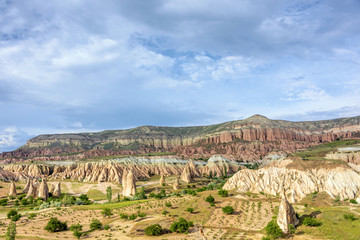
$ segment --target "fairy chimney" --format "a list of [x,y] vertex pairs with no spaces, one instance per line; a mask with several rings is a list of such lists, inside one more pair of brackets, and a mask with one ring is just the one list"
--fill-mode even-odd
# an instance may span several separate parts
[[49,195],[49,191],[46,179],[44,178],[41,183],[38,189],[38,198],[42,198],[46,201],[48,199]]
[[59,182],[56,184],[55,185],[53,192],[53,196],[56,197],[60,197],[61,195],[61,183]]
[[173,185],[173,189],[176,190],[180,189],[179,188],[179,179],[177,176]]
[[12,181],[10,185],[9,196],[16,196],[17,194],[15,183]]
[[165,176],[163,175],[162,174],[159,181],[159,185],[162,186],[164,183],[165,185]]
[[132,171],[133,170],[130,170],[126,178],[125,184],[125,188],[123,188],[123,195],[127,197],[132,196],[134,196],[136,193],[136,182],[135,184],[136,179]]
[[283,191],[283,193],[282,200],[279,207],[279,210],[277,218],[277,223],[282,230],[285,234],[289,233],[289,226],[290,224],[294,226],[295,227],[298,225],[299,221],[296,216],[295,210],[294,210],[292,206],[287,199],[285,192],[285,188]]
[[37,189],[33,183],[32,179],[31,181],[30,179],[30,184],[27,196],[26,197],[26,198],[30,198],[31,197],[36,198]]
[[30,185],[31,180],[32,179],[28,178],[25,186],[22,192],[23,193],[28,193]]

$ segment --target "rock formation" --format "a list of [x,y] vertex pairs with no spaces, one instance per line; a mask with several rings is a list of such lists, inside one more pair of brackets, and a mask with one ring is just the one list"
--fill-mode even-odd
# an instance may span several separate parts
[[237,162],[229,160],[225,158],[220,155],[214,155],[208,159],[207,163],[204,167],[200,169],[201,174],[204,174],[210,176],[210,175],[214,177],[220,177],[224,175],[228,175],[236,173],[240,168],[240,166]]
[[30,198],[31,197],[36,198],[37,194],[37,190],[36,186],[34,186],[32,179],[30,182],[28,193],[26,197],[26,198]]
[[32,179],[28,178],[25,186],[22,192],[23,193],[28,193],[30,185],[31,180]]
[[128,174],[127,173],[125,188],[123,190],[123,195],[127,197],[134,196],[136,193],[136,182],[135,184],[136,179],[134,175],[132,170],[130,170]]
[[60,197],[61,195],[61,183],[59,182],[57,184],[56,182],[52,195],[55,197]]
[[[274,150],[282,150],[288,153],[297,149],[319,144],[323,142],[330,142],[340,138],[349,138],[359,137],[360,127],[360,117],[346,118],[322,121],[295,122],[276,120],[272,120],[260,115],[255,115],[247,119],[208,126],[172,128],[168,127],[144,126],[126,130],[117,130],[94,133],[68,134],[41,135],[31,139],[22,147],[14,151],[0,154],[3,163],[27,160],[30,156],[34,161],[81,159],[101,156],[122,155],[148,153],[152,151],[165,152],[172,152],[185,157],[208,156],[215,154],[222,154],[237,159],[256,160]],[[112,145],[113,149],[104,149],[104,145]],[[128,145],[133,147],[126,149]]]
[[339,196],[341,200],[346,199],[353,199],[360,190],[360,175],[352,169],[346,165],[337,163],[330,161],[312,161],[290,160],[283,160],[269,166],[264,167],[257,170],[244,169],[239,171],[226,182],[223,188],[227,190],[236,189],[243,192],[251,191],[252,192],[262,192],[273,195],[281,194],[283,185],[287,190],[287,194],[291,195],[290,201],[299,201],[307,195],[316,191],[319,192],[323,191],[327,193],[333,198]]
[[38,189],[37,194],[38,198],[42,198],[46,201],[47,200],[49,196],[49,192],[47,182],[45,178],[43,178]]
[[187,164],[185,166],[184,170],[182,172],[181,176],[181,180],[186,183],[190,183],[191,182],[193,178],[202,176],[201,175],[200,172],[197,168],[193,160],[189,160]]
[[277,223],[284,233],[287,234],[289,233],[289,226],[290,224],[294,226],[295,227],[298,225],[299,221],[296,216],[295,210],[294,210],[292,206],[288,201],[286,196],[285,189],[284,190],[282,196],[282,200],[279,206],[279,210],[277,218]]
[[15,183],[12,181],[10,185],[9,194],[9,196],[16,196],[17,194]]
[[189,169],[190,168],[185,167],[181,175],[181,181],[185,182],[186,183],[191,183],[192,179],[191,173]]
[[162,186],[165,184],[165,176],[163,175],[162,174],[159,181],[159,185]]
[[176,177],[174,182],[173,187],[174,190],[178,190],[179,188],[179,184],[180,186],[179,182],[179,178],[177,177]]

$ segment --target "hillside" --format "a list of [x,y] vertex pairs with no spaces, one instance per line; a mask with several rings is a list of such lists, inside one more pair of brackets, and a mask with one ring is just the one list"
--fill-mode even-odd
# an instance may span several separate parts
[[102,156],[142,154],[167,152],[186,157],[206,157],[217,153],[226,155],[233,159],[250,161],[258,159],[272,151],[280,150],[288,152],[325,142],[330,142],[338,139],[355,138],[360,137],[360,116],[356,117],[320,121],[295,122],[280,120],[272,120],[260,115],[255,115],[247,119],[206,126],[182,127],[167,127],[145,126],[124,130],[109,130],[93,133],[63,134],[54,134],[40,135],[29,140],[25,145],[14,151],[0,154],[3,161],[22,161],[27,159],[44,160],[84,159]]

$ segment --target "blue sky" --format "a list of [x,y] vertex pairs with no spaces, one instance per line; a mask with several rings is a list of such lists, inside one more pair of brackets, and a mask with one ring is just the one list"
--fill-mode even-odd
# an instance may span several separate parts
[[181,126],[210,124],[246,118],[254,114],[261,114],[274,119],[301,120],[317,120],[360,115],[360,2],[348,0],[337,1],[235,0],[180,0],[164,1],[160,0],[88,1],[83,0],[39,1],[34,0],[22,1],[0,0],[0,152],[16,149],[32,136],[44,133],[78,132],[128,128],[144,125]]

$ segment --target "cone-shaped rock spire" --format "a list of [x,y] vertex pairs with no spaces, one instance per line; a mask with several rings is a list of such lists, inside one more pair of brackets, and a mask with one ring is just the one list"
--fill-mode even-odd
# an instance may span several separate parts
[[130,170],[126,178],[125,184],[125,188],[123,188],[123,195],[128,197],[129,196],[134,196],[136,193],[136,179],[132,171],[133,170]]
[[295,227],[298,225],[299,221],[296,216],[295,210],[294,210],[292,206],[288,201],[285,193],[285,189],[284,188],[283,193],[282,200],[279,207],[279,210],[277,218],[277,223],[284,233],[289,233],[289,226],[290,224],[294,226]]
[[36,188],[34,185],[32,180],[30,180],[30,183],[28,193],[26,197],[29,198],[32,196],[34,198],[36,198],[37,189]]
[[179,179],[177,176],[173,185],[173,189],[176,190],[180,189],[179,188]]
[[25,186],[22,192],[23,193],[28,193],[30,185],[31,180],[32,179],[28,178]]
[[16,196],[17,194],[15,183],[12,181],[10,185],[9,196]]
[[61,195],[61,183],[59,182],[56,184],[55,185],[53,192],[53,196],[58,197],[62,196]]
[[46,201],[48,199],[49,195],[49,191],[46,179],[44,178],[41,183],[38,189],[38,197],[41,198],[42,198]]
[[162,174],[159,181],[159,185],[162,186],[164,183],[165,185],[165,176],[163,175]]

